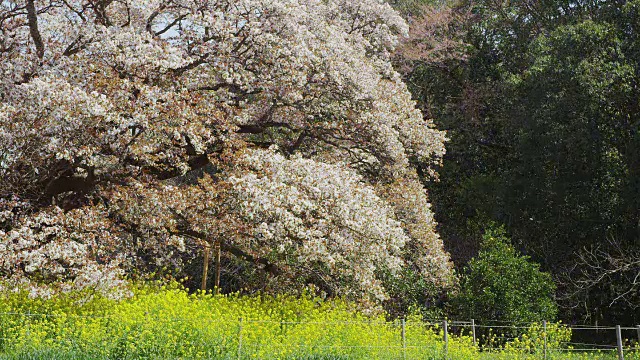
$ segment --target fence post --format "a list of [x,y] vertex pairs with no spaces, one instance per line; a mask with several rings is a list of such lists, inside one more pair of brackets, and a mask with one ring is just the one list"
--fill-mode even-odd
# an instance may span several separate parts
[[448,324],[446,318],[443,322],[443,326],[444,346],[444,358],[447,359],[448,357]]
[[623,349],[621,332],[621,328],[620,325],[616,325],[617,348],[618,352],[618,359],[620,360],[624,360]]
[[640,344],[640,325],[636,325],[637,333],[638,340],[638,344]]
[[403,359],[406,359],[406,321],[403,317],[402,321],[401,326],[402,324],[402,339],[403,355]]
[[239,319],[238,338],[238,349],[237,358],[240,359],[241,359],[242,346],[242,334],[243,320],[241,316]]
[[543,356],[545,360],[547,359],[547,321],[545,320],[544,319],[542,323],[543,325],[543,335],[544,339],[543,346]]
[[471,319],[472,334],[473,342],[474,347],[477,346],[476,332],[475,321],[474,319]]

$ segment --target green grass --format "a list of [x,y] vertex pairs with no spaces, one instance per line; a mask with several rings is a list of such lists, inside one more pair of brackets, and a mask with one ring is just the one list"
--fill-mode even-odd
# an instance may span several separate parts
[[[214,296],[207,294],[190,295],[185,291],[175,286],[167,288],[137,288],[134,297],[119,302],[97,297],[87,300],[87,294],[71,294],[46,300],[30,299],[26,293],[0,295],[0,359],[58,359],[62,360],[111,359],[301,359],[308,360],[367,359],[444,359],[444,344],[441,329],[424,323],[417,314],[406,320],[406,342],[403,348],[401,323],[386,321],[383,315],[364,315],[351,304],[339,300],[325,301],[312,297]],[[542,334],[540,326],[535,324],[516,340],[500,344],[501,352],[483,353],[473,346],[470,336],[450,336],[448,359],[540,359],[542,355]],[[570,331],[558,325],[551,325],[547,335],[549,347],[558,347],[570,337]],[[615,359],[615,353],[599,354],[578,354],[550,352],[549,359]],[[640,359],[636,354],[625,358]]]

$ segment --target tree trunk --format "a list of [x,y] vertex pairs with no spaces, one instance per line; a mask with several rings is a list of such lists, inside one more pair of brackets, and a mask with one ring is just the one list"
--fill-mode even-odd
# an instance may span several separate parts
[[215,243],[215,286],[214,290],[215,294],[219,294],[220,285],[221,267],[221,244],[219,239]]
[[203,270],[201,288],[201,290],[206,291],[207,287],[208,267],[209,263],[209,259],[210,247],[209,243],[205,243],[204,248]]

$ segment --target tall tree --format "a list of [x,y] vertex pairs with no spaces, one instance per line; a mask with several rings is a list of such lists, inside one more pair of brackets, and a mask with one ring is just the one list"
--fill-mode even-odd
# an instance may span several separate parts
[[0,2],[0,178],[0,275],[12,283],[30,282],[37,290],[54,280],[63,280],[61,287],[114,286],[122,274],[180,267],[184,252],[194,256],[202,244],[219,244],[223,253],[267,274],[283,288],[311,283],[332,294],[384,299],[387,293],[380,275],[409,269],[438,288],[451,282],[449,259],[435,230],[435,221],[414,164],[431,172],[443,155],[445,134],[422,116],[389,59],[398,37],[408,32],[406,22],[388,5],[379,0],[286,1],[282,0],[198,1],[171,0],[28,2],[10,1]]

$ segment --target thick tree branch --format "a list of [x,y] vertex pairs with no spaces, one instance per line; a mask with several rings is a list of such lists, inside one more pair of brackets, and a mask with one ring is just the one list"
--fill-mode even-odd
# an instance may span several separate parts
[[34,0],[27,0],[26,4],[27,16],[30,33],[35,45],[38,58],[42,60],[44,56],[44,45],[38,26],[37,12],[35,6]]
[[272,128],[276,127],[285,128],[294,131],[298,130],[291,125],[287,123],[277,122],[268,122],[264,123],[245,125],[240,125],[239,128],[238,133],[253,134],[257,134],[265,132],[268,128]]
[[248,254],[239,248],[233,245],[227,243],[221,242],[221,249],[230,253],[237,257],[241,258],[249,262],[260,264],[264,266],[264,270],[270,273],[275,276],[279,276],[282,272],[279,267],[265,259],[252,256],[253,255]]
[[179,16],[166,26],[162,29],[158,31],[153,33],[154,36],[159,36],[163,34],[169,30],[173,27],[179,22],[186,18],[187,14],[184,14]]
[[84,49],[89,42],[82,42],[83,36],[79,35],[74,41],[69,44],[63,53],[64,56],[70,56],[75,54],[79,52]]
[[[238,247],[234,245],[221,241],[221,247],[222,251],[228,252],[235,256],[251,263],[260,264],[264,266],[264,270],[275,276],[281,275],[282,271],[278,266],[263,258],[257,257],[247,253]],[[176,235],[185,235],[209,243],[207,235],[191,230],[183,230]]]
[[186,72],[195,68],[207,62],[207,58],[209,57],[209,54],[205,54],[201,56],[196,60],[195,60],[190,63],[178,68],[172,69],[172,73],[173,72],[175,76],[179,76]]

